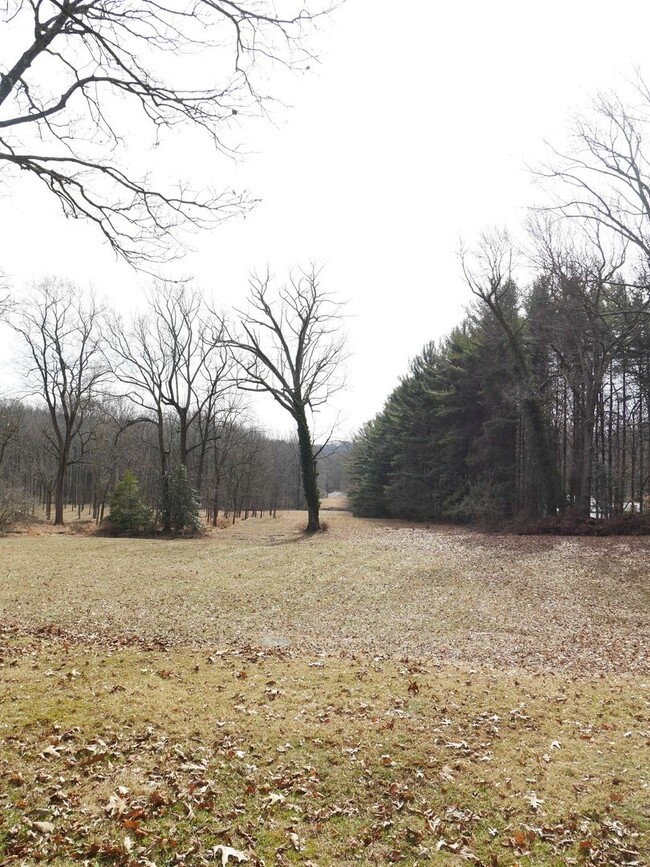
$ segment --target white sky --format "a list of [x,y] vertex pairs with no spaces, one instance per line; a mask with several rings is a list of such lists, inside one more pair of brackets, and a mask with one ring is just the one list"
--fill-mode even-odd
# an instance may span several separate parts
[[[280,277],[288,267],[316,261],[324,265],[322,284],[347,302],[349,342],[348,390],[335,401],[343,413],[342,436],[373,416],[426,341],[440,338],[460,321],[468,296],[460,275],[456,254],[460,235],[470,243],[484,227],[507,224],[516,229],[536,195],[524,165],[544,156],[544,139],[561,142],[571,111],[584,108],[597,88],[620,87],[635,65],[647,70],[650,4],[638,0],[616,3],[549,0],[543,3],[502,0],[445,3],[417,0],[407,4],[386,0],[347,0],[318,40],[323,60],[315,74],[294,78],[281,94],[293,107],[276,115],[276,126],[256,124],[244,131],[252,155],[235,166],[196,150],[192,138],[180,143],[167,170],[172,181],[197,163],[206,182],[248,189],[263,201],[246,220],[232,220],[207,235],[192,237],[196,252],[186,256],[181,269],[224,306],[244,302],[249,271],[269,266]],[[1,266],[17,287],[52,273],[92,286],[117,306],[128,309],[148,281],[114,258],[92,228],[60,217],[55,204],[30,181],[0,190]],[[288,427],[283,416],[264,403],[257,409],[262,422],[276,429]]]

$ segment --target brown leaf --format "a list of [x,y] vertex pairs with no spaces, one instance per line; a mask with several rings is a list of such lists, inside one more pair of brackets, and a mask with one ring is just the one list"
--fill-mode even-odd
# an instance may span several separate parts
[[230,858],[236,859],[237,863],[247,862],[249,859],[245,852],[223,845],[219,845],[214,847],[213,851],[214,857],[220,850],[222,867],[227,867]]

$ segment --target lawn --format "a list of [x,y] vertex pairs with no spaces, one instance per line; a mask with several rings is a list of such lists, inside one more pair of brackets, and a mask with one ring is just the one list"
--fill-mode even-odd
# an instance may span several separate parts
[[302,538],[296,514],[251,520],[198,540],[120,540],[35,531],[2,539],[0,686],[0,864],[266,864],[343,865],[350,864],[650,864],[650,747],[648,541],[631,539],[547,539],[487,536],[452,527],[429,529],[329,515],[328,533]]

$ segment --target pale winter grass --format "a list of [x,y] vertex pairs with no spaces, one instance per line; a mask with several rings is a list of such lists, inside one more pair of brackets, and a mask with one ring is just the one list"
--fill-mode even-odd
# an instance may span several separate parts
[[307,538],[300,533],[300,513],[250,520],[195,540],[110,539],[68,534],[1,538],[0,621],[29,632],[51,626],[84,637],[131,636],[173,644],[254,644],[320,652],[364,652],[513,667],[620,673],[650,670],[649,642],[648,541],[643,539],[559,539],[484,535],[455,527],[413,528],[396,522],[362,521],[341,513],[327,513],[328,532]]
[[305,517],[295,513],[247,521],[197,540],[127,540],[41,530],[0,540],[0,750],[0,864],[103,867],[236,864],[323,867],[385,864],[496,867],[581,865],[645,865],[650,863],[647,540],[491,537],[452,527],[428,529],[387,522],[360,521],[332,511],[327,532],[306,538],[298,529]]

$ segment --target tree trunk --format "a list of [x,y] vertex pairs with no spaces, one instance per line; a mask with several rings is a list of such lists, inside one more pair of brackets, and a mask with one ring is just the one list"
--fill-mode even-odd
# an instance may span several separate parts
[[188,431],[187,416],[186,412],[178,410],[179,420],[179,456],[180,464],[187,469],[188,461]]
[[55,483],[54,499],[55,511],[54,525],[64,525],[64,489],[65,465],[59,465],[57,472]]
[[159,454],[161,470],[161,486],[162,506],[161,515],[163,526],[163,531],[167,533],[171,532],[171,520],[169,510],[169,484],[167,458],[167,453],[165,448],[164,431],[164,420],[159,407],[158,409],[157,430],[158,438]]
[[317,481],[317,470],[315,457],[308,424],[304,416],[298,419],[298,436],[303,486],[307,506],[308,516],[307,532],[311,533],[321,531],[319,516],[320,502]]
[[593,468],[593,432],[595,420],[591,412],[583,422],[583,435],[581,447],[581,458],[580,479],[578,501],[578,511],[581,516],[589,517],[591,513],[591,495]]
[[538,399],[531,397],[526,397],[523,402],[524,416],[530,426],[531,436],[531,448],[540,471],[541,483],[543,487],[545,507],[547,514],[553,515],[562,510],[563,506],[557,465],[551,444],[549,441],[544,414]]
[[493,300],[485,297],[483,299],[490,309],[499,323],[507,339],[511,354],[525,391],[523,403],[524,416],[529,426],[532,452],[539,467],[541,484],[544,492],[545,511],[552,516],[563,509],[562,494],[558,469],[552,445],[549,438],[545,413],[534,376],[530,368],[518,335],[512,328],[499,304]]

